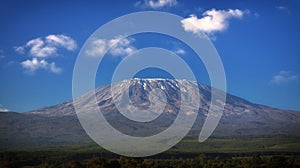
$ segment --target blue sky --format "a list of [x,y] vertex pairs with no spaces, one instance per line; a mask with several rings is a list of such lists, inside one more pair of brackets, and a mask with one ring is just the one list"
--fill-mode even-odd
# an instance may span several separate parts
[[[158,1],[150,0],[142,0],[98,2],[94,1],[85,2],[81,1],[7,1],[0,1],[0,109],[22,112],[63,102],[72,99],[72,75],[76,58],[82,46],[92,33],[105,23],[123,15],[135,12],[152,10],[169,12],[183,17],[182,27],[193,34],[203,30],[210,37],[222,60],[226,72],[228,92],[256,103],[284,109],[300,110],[300,49],[298,40],[300,39],[300,14],[298,1],[230,1],[226,3],[222,1],[162,0]],[[197,75],[198,81],[209,85],[209,80],[205,69],[203,65],[186,45],[170,37],[156,34],[141,34],[125,39],[105,56],[104,72],[98,74],[96,85],[103,85],[109,83],[110,75],[113,71],[113,67],[128,54],[144,47],[152,46],[165,48],[176,53],[185,60]],[[164,77],[169,76],[159,71],[151,69],[142,72],[136,75],[142,77]],[[187,25],[191,22],[197,27],[192,28]]]

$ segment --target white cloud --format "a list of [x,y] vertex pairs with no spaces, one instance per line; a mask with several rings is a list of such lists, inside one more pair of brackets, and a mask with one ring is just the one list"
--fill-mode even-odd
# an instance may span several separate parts
[[14,47],[15,51],[20,54],[25,54],[27,50],[28,52],[32,57],[36,57],[45,58],[50,56],[57,55],[57,53],[58,49],[62,48],[66,49],[70,51],[74,51],[77,47],[77,45],[75,41],[70,37],[63,35],[57,34],[59,35],[49,35],[43,38],[39,37],[40,38],[33,39],[27,42],[25,45],[19,46]]
[[276,6],[275,8],[279,10],[283,10],[284,11],[289,9],[285,6]]
[[48,68],[51,72],[59,74],[57,73],[59,73],[63,70],[62,69],[56,66],[55,62],[53,62],[47,65],[49,65],[49,68]]
[[61,68],[57,67],[55,63],[56,62],[49,63],[45,60],[44,59],[42,60],[38,60],[37,58],[33,58],[30,60],[28,60],[21,62],[22,67],[26,70],[27,73],[33,74],[36,70],[41,69],[49,70],[51,72],[55,73],[59,73],[61,72]]
[[136,50],[131,44],[134,40],[133,38],[129,38],[117,37],[115,38],[110,40],[102,39],[98,39],[91,41],[89,45],[87,47],[86,53],[84,53],[88,56],[97,57],[97,56],[105,54],[105,52],[110,48],[109,53],[110,54],[114,56],[123,56],[132,54]]
[[98,55],[103,55],[106,51],[107,47],[106,46],[106,41],[102,39],[98,39],[94,40],[89,43],[85,52],[86,55],[89,56],[96,57]]
[[177,2],[176,0],[149,0],[147,3],[149,7],[154,8],[170,7],[174,6],[178,3]]
[[136,2],[135,5],[136,6],[149,7],[155,9],[166,7],[171,7],[177,5],[177,1],[175,0],[144,0],[144,3],[141,1]]
[[72,51],[76,49],[77,47],[77,45],[75,41],[71,38],[67,36],[63,35],[49,35],[46,38],[46,42],[47,40],[48,44],[51,44],[55,46],[61,46],[65,48],[70,51]]
[[0,105],[0,112],[9,112],[10,110],[6,108],[1,104]]
[[30,48],[30,54],[35,57],[46,57],[54,55],[56,55],[57,50],[58,49],[54,46],[45,45],[45,42],[40,38],[36,38],[38,39],[29,40],[24,48],[24,51],[26,47]]
[[189,17],[185,19],[181,20],[182,25],[185,31],[193,32],[193,33],[197,34],[200,32],[204,32],[209,34],[213,34],[215,32],[219,32],[223,31],[227,29],[229,24],[228,21],[231,18],[242,18],[245,13],[249,13],[249,11],[242,11],[238,9],[234,9],[222,10],[211,9],[206,11],[202,14],[203,18],[198,18],[197,16],[193,14]]
[[282,70],[283,71],[280,71],[277,75],[273,76],[272,80],[270,82],[273,84],[282,84],[298,81],[299,79],[299,75],[295,74],[294,72]]
[[109,47],[111,47],[110,54],[116,56],[128,55],[132,54],[136,49],[130,44],[135,40],[132,38],[126,38],[118,37],[109,41]]
[[290,11],[289,8],[285,6],[276,6],[275,8],[280,11],[287,12],[289,15]]
[[15,51],[19,54],[25,54],[25,46],[18,46],[14,47]]
[[49,71],[57,74],[61,72],[62,70],[61,68],[57,67],[55,62],[53,62],[49,63],[46,59],[52,56],[54,56],[58,55],[58,51],[61,49],[65,49],[69,51],[73,51],[77,48],[77,44],[76,43],[71,37],[65,35],[59,34],[55,34],[57,35],[52,34],[45,37],[41,37],[30,40],[24,45],[14,47],[15,51],[20,54],[25,54],[27,53],[32,58],[24,61],[20,63],[27,73],[33,74],[36,70],[41,69],[47,70]]
[[184,55],[186,53],[185,50],[181,49],[178,49],[174,52],[177,54]]

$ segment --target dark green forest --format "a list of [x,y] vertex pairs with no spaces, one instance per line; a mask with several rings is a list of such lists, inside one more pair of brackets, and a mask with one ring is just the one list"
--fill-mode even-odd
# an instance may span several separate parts
[[276,167],[281,168],[288,167],[286,168],[300,167],[299,138],[256,138],[240,139],[212,138],[203,143],[198,143],[196,139],[186,138],[167,151],[153,156],[141,158],[134,158],[124,157],[107,151],[94,143],[86,144],[64,146],[48,147],[10,148],[0,150],[0,168],[17,168],[21,167],[26,168],[98,168],[106,167],[121,168],[165,168],[215,168],[230,167],[251,168],[260,167],[271,168]]
[[[242,156],[248,154],[239,154],[240,156],[216,154],[201,154],[195,157],[191,158],[174,157],[162,159],[156,158],[139,158],[121,157],[114,158],[96,157],[96,156],[86,159],[73,158],[73,159],[64,158],[64,159],[57,157],[52,158],[34,159],[37,153],[28,153],[21,158],[19,153],[10,158],[4,158],[10,155],[3,155],[3,152],[1,155],[1,161],[0,168],[16,168],[20,167],[33,168],[230,168],[232,167],[245,168],[295,168],[300,167],[300,156],[290,155],[283,156],[277,155],[271,155],[261,156],[257,154],[252,154],[252,156]],[[31,158],[33,159],[26,160],[26,158]]]

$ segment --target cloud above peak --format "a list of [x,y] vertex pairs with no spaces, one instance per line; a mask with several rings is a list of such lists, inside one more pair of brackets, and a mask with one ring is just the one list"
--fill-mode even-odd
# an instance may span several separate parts
[[129,38],[117,37],[109,40],[105,39],[97,39],[93,40],[88,44],[87,49],[85,52],[85,53],[87,56],[96,57],[103,55],[108,51],[108,55],[109,54],[113,56],[124,56],[129,55],[135,52],[136,50],[132,43],[134,40],[133,38]]
[[196,34],[200,32],[203,32],[208,34],[212,34],[216,32],[220,32],[226,30],[228,27],[229,23],[229,19],[234,18],[242,18],[244,14],[249,13],[249,11],[243,11],[238,9],[234,9],[222,10],[211,9],[206,11],[202,13],[202,17],[200,18],[193,14],[191,14],[188,18],[181,20],[182,26],[183,27],[185,31],[191,32]]
[[58,74],[63,70],[61,68],[57,67],[55,62],[48,62],[47,59],[53,56],[57,56],[61,54],[59,52],[63,49],[67,51],[74,51],[77,47],[75,40],[68,36],[60,34],[52,34],[47,36],[43,37],[40,37],[30,40],[25,44],[21,46],[18,46],[14,47],[15,51],[19,54],[25,54],[31,58],[21,62],[20,65],[24,68],[26,73],[33,74],[36,70],[41,69],[47,70],[50,72]]

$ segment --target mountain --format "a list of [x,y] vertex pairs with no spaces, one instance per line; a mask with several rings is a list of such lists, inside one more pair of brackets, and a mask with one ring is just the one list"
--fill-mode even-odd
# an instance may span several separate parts
[[[203,124],[207,116],[211,98],[211,87],[186,80],[158,79],[136,79],[125,80],[111,85],[101,86],[95,89],[96,101],[97,105],[109,123],[118,130],[126,134],[134,136],[147,136],[157,134],[170,126],[174,121],[178,115],[180,108],[184,109],[187,116],[193,111],[198,113],[196,121],[188,135],[192,137],[198,137]],[[91,141],[82,128],[77,118],[73,104],[73,100],[60,104],[43,108],[24,113],[0,113],[0,127],[1,135],[0,140],[1,148],[5,148],[21,146],[44,146],[87,143]],[[223,114],[219,124],[212,137],[299,137],[300,125],[300,112],[296,111],[278,109],[252,103],[241,98],[227,94],[226,102]],[[75,102],[81,102],[83,111],[89,111],[91,107],[92,97],[95,91],[91,91],[77,98]],[[122,115],[130,116],[130,114],[144,120],[147,116],[156,120],[144,122],[139,122],[128,119]],[[195,88],[199,89],[200,102],[200,106],[195,106],[197,98],[193,99],[196,95]],[[128,90],[130,100],[136,109],[124,102]],[[112,98],[111,86],[113,87],[113,92],[115,99]],[[163,113],[158,113],[161,109],[156,107],[163,107]],[[149,113],[142,113],[151,108]],[[186,94],[192,93],[189,98]],[[121,114],[119,110],[126,111]],[[152,106],[153,101],[156,103]],[[115,102],[119,103],[118,107]]]

